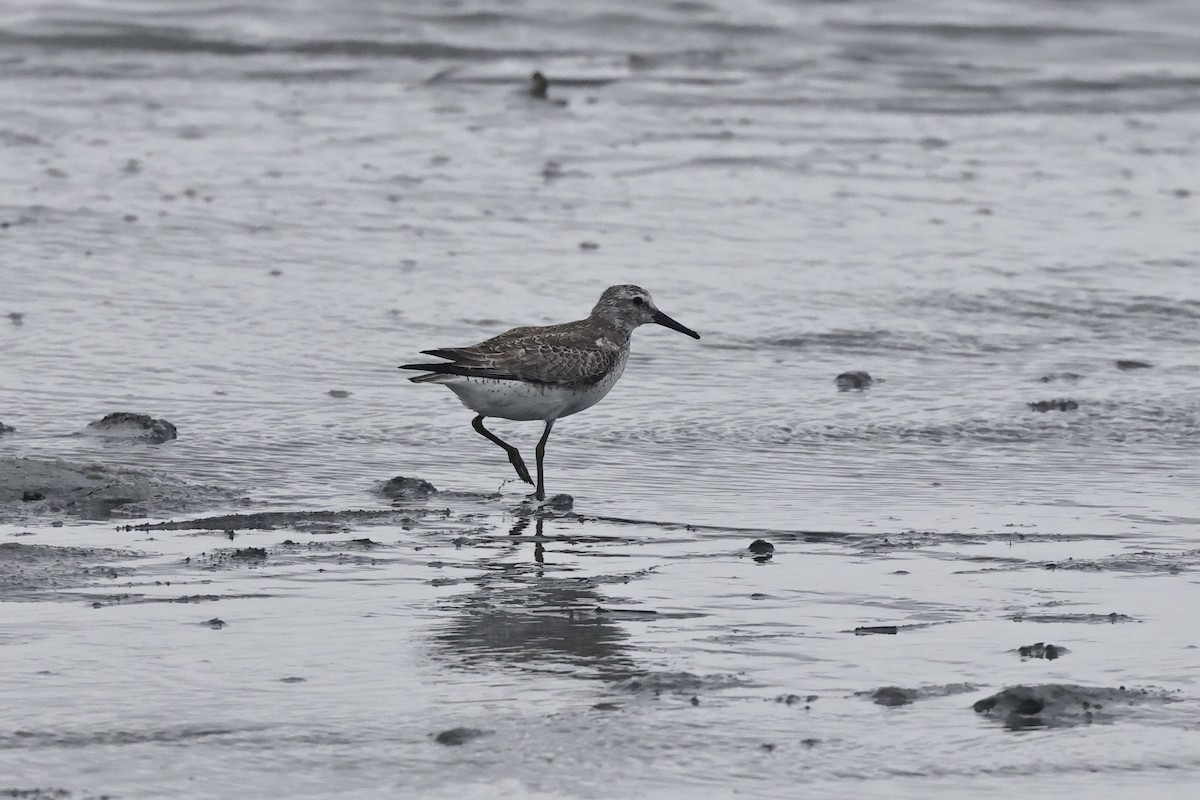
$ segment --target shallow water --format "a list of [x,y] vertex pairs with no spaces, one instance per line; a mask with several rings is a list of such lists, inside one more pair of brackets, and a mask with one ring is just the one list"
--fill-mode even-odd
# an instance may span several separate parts
[[[8,554],[61,564],[6,592],[0,618],[4,687],[23,700],[0,713],[0,788],[60,787],[78,797],[379,796],[407,787],[427,796],[675,796],[850,791],[857,796],[1008,796],[1187,787],[1196,781],[1194,603],[1200,469],[1200,247],[1195,166],[1200,138],[1200,16],[1192,2],[767,3],[579,4],[259,3],[251,10],[151,1],[121,4],[10,3],[1,14],[0,315],[0,382],[0,452],[149,469],[246,498],[186,512],[387,508],[371,486],[396,474],[420,476],[446,492],[395,517],[335,519],[329,532],[291,523],[222,540],[219,533],[114,531],[114,524],[6,516],[3,543],[112,549],[118,577],[73,576],[90,555]],[[501,452],[479,438],[449,391],[409,384],[395,368],[428,347],[468,344],[509,327],[579,318],[613,282],[637,282],[703,340],[642,328],[623,380],[602,405],[558,423],[548,449],[548,489],[573,495],[578,518],[544,520],[544,542],[508,531],[528,510]],[[1016,732],[970,711],[977,699],[1016,683],[1152,688],[1177,694],[1105,724]],[[180,439],[157,447],[80,433],[111,410],[144,411],[177,424]],[[974,688],[888,709],[854,693],[966,684]],[[266,547],[263,563],[181,563],[217,548]],[[1014,650],[1044,640],[1069,649],[1059,661],[1021,660]],[[865,369],[877,380],[865,391],[838,392],[835,375]],[[454,747],[430,736],[460,725],[494,732]],[[495,428],[530,450],[541,426],[498,422]],[[533,68],[551,76],[551,104],[526,96]],[[223,598],[193,603],[114,602],[112,595]],[[1036,621],[1049,614],[1129,615],[1121,622]],[[775,543],[776,557],[760,565],[744,548],[758,537]],[[1074,399],[1077,410],[1036,413],[1028,402]],[[856,626],[905,624],[897,635],[853,636]],[[809,710],[773,700],[815,694]]]

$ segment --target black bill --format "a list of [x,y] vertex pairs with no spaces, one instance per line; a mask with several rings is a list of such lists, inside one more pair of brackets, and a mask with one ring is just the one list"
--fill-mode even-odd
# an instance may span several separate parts
[[693,330],[683,325],[667,315],[660,311],[655,310],[653,320],[656,323],[685,334],[695,339],[701,339],[700,335]]

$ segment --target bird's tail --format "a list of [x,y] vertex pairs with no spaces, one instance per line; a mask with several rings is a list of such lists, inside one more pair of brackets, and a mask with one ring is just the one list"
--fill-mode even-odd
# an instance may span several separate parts
[[418,375],[410,378],[410,381],[418,383],[436,381],[444,379],[448,373],[447,367],[451,367],[454,365],[442,363],[444,364],[416,364],[400,365],[399,369],[417,370],[425,372],[427,374]]

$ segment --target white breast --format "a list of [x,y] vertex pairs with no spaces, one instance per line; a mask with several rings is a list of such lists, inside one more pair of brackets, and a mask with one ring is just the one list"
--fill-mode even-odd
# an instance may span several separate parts
[[447,375],[435,381],[444,384],[456,394],[466,407],[484,416],[524,421],[556,419],[574,414],[593,406],[605,397],[623,373],[625,362],[624,357],[603,380],[596,384],[569,388],[565,387],[511,380],[486,379]]

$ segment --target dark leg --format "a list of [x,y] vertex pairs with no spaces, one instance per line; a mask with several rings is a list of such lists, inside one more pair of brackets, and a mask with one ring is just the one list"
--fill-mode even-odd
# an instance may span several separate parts
[[537,472],[538,477],[537,479],[535,499],[540,500],[545,500],[543,464],[546,444],[554,423],[554,419],[546,420],[544,432],[535,449]]
[[533,483],[527,468],[518,450],[505,442],[486,429],[483,425],[484,415],[479,415],[473,420],[472,425],[475,430],[483,436],[504,449],[519,478],[527,483]]

